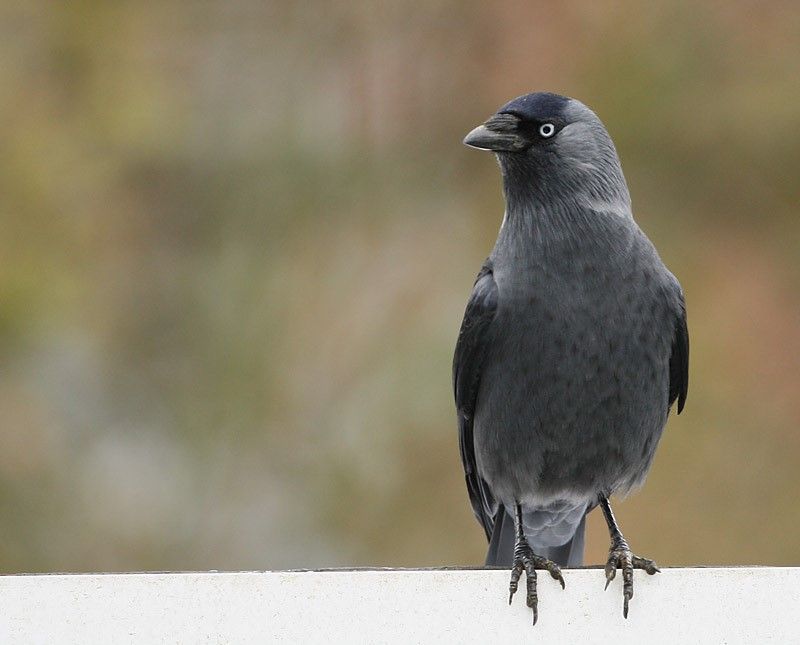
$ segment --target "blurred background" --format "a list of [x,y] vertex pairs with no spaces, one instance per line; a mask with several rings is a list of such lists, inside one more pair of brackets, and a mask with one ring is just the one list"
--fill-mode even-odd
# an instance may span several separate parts
[[[0,563],[2,571],[279,568],[354,565],[480,565],[485,555],[484,535],[471,514],[460,464],[450,382],[451,354],[473,278],[492,246],[504,209],[494,159],[460,145],[463,135],[514,95],[545,89],[578,97],[599,112],[619,148],[639,222],[685,287],[692,344],[690,391],[685,414],[671,419],[645,489],[615,507],[631,545],[663,564],[799,563],[800,401],[800,108],[800,4],[793,2],[605,2],[265,2],[253,0],[61,3],[5,0],[0,11]],[[591,516],[587,562],[603,562],[609,544],[601,516]]]

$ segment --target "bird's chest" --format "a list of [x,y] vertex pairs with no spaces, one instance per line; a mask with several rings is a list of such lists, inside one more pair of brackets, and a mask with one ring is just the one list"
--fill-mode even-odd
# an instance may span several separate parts
[[557,349],[583,348],[599,350],[598,343],[624,334],[636,318],[645,319],[656,313],[653,309],[653,298],[635,267],[612,266],[600,267],[593,263],[581,262],[570,265],[559,263],[542,263],[510,267],[495,273],[499,296],[497,323],[505,338],[517,343],[523,341],[534,346],[551,346]]
[[495,274],[499,293],[497,314],[492,327],[493,339],[488,353],[479,393],[475,435],[483,474],[497,486],[509,485],[509,494],[522,494],[524,482],[537,481],[537,491],[559,497],[578,489],[589,491],[627,486],[641,473],[641,463],[649,461],[654,443],[663,425],[667,407],[669,344],[666,305],[639,272],[617,269],[584,273],[584,267],[567,271],[538,266],[533,270],[519,270],[515,275]]
[[668,335],[663,333],[666,308],[645,270],[635,262],[605,265],[585,261],[569,264],[537,264],[516,267],[496,273],[499,296],[492,361],[512,378],[509,387],[528,401],[535,399],[540,413],[564,414],[565,407],[578,412],[582,403],[588,408],[605,401],[606,407],[626,403],[622,399],[644,374],[661,376],[668,361]]

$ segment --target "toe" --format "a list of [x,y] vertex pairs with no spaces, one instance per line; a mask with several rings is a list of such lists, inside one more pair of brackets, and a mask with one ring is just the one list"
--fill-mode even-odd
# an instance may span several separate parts
[[533,624],[535,625],[538,620],[538,604],[537,581],[537,576],[533,561],[529,560],[525,562],[526,580],[527,586],[526,603],[533,613]]
[[534,561],[534,564],[536,568],[548,571],[552,578],[558,581],[561,585],[563,590],[565,587],[565,582],[559,565],[548,559],[537,556]]
[[624,603],[623,612],[624,617],[627,619],[629,607],[629,602],[633,597],[634,593],[633,584],[633,565],[630,556],[626,554],[620,559],[620,563],[622,570],[624,583],[623,588]]
[[518,583],[522,573],[523,567],[521,562],[515,562],[511,573],[511,577],[509,585],[509,604],[511,604],[513,597],[516,592],[518,588]]
[[565,582],[559,566],[552,562],[549,562],[547,569],[553,579],[557,580],[561,585],[562,589],[565,589]]
[[633,564],[634,568],[644,569],[649,575],[653,575],[660,572],[660,570],[654,561],[646,558],[644,558],[634,555],[633,558]]
[[607,589],[611,582],[615,579],[618,559],[613,553],[609,558],[606,564],[605,569],[606,583],[605,588]]

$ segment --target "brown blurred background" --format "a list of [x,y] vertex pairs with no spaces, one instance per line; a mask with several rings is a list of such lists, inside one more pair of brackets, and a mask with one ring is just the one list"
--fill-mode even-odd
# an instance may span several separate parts
[[[723,563],[796,564],[800,558],[798,487],[800,480],[800,194],[800,5],[796,2],[405,2],[264,2],[253,0],[65,3],[5,0],[0,11],[0,562],[3,571],[266,568],[353,565],[446,565],[482,563],[486,544],[469,507],[459,458],[450,383],[450,357],[473,278],[492,245],[503,211],[498,171],[491,157],[462,147],[462,136],[508,98],[542,88],[579,97],[598,112],[616,141],[633,196],[635,215],[686,289],[692,345],[691,384],[686,413],[670,422],[645,489],[616,507],[634,548],[666,565]],[[608,540],[600,517],[591,517],[588,562],[603,560]]]

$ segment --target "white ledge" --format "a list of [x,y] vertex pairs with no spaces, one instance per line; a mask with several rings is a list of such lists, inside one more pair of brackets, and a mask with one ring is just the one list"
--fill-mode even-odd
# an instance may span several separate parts
[[507,604],[509,572],[502,570],[395,570],[389,569],[220,573],[63,574],[0,576],[0,643],[262,643],[269,642],[324,643],[513,643],[523,642],[572,643],[800,643],[800,568],[667,568],[654,577],[635,571],[635,593],[627,621],[622,616],[621,575],[603,593],[604,575],[601,569],[565,570],[566,591],[545,572],[539,574],[539,623],[532,627],[530,610],[525,606],[524,578],[512,607]]

